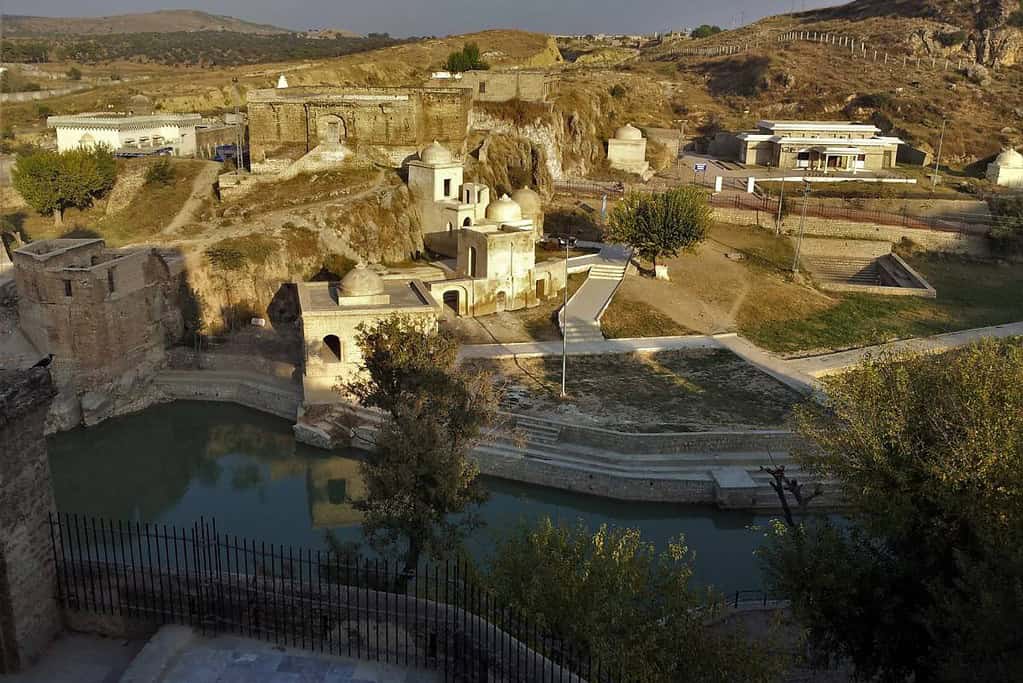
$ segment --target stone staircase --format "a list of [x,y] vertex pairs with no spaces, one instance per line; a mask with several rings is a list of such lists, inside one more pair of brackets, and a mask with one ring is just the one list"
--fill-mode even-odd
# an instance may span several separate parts
[[565,326],[565,335],[569,343],[582,343],[594,341],[603,341],[604,337],[599,323],[594,321],[574,319],[569,318]]
[[612,280],[619,281],[624,277],[626,269],[626,264],[618,265],[607,263],[600,263],[591,267],[588,277],[597,280]]
[[515,430],[526,444],[543,447],[556,445],[560,436],[561,428],[556,424],[524,416],[517,416],[515,420]]
[[875,286],[881,285],[881,269],[876,259],[870,258],[813,256],[806,259],[809,269],[818,277],[823,280],[848,284]]

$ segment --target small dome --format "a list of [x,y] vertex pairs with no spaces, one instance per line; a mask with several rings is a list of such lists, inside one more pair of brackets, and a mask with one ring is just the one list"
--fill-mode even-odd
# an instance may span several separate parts
[[420,161],[427,164],[445,164],[452,162],[452,154],[435,140],[420,153]]
[[375,272],[368,269],[364,263],[360,263],[341,280],[341,295],[345,297],[371,296],[383,293],[384,289],[384,283],[381,277]]
[[522,220],[522,208],[506,194],[501,196],[498,200],[489,204],[486,210],[486,218],[491,221],[503,223]]
[[643,135],[641,131],[630,123],[617,129],[615,133],[615,139],[622,140],[639,140],[643,139]]
[[276,87],[278,89],[285,89],[289,87],[288,81],[284,73],[281,73],[278,79]]
[[999,154],[994,163],[1003,168],[1011,168],[1015,169],[1019,168],[1023,168],[1023,155],[1011,148],[1005,150],[1000,154]]
[[527,187],[524,187],[512,193],[511,200],[518,204],[523,215],[531,216],[540,213],[542,209],[542,203],[541,198],[538,193]]

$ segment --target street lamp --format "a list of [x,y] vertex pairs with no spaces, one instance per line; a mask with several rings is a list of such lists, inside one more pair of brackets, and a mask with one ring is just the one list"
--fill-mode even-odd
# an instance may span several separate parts
[[935,166],[935,170],[932,179],[932,193],[936,190],[936,186],[938,181],[940,160],[942,154],[944,137],[947,123],[946,119],[943,119],[941,132]]
[[793,274],[798,274],[799,270],[799,264],[801,249],[804,233],[808,203],[808,199],[810,194],[810,182],[804,179],[804,199],[796,247],[794,257],[792,269]]
[[567,358],[568,304],[569,298],[568,294],[569,284],[569,241],[566,235],[565,242],[565,271],[564,304],[562,314],[562,325],[563,347],[562,368],[561,397],[566,399],[567,393],[566,389],[567,377]]

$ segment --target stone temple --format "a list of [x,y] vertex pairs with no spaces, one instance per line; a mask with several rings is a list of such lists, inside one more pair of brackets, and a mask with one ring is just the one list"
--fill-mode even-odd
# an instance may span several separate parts
[[640,130],[629,123],[616,130],[613,138],[609,139],[608,144],[607,158],[611,168],[639,175],[646,179],[651,175],[649,164],[646,159],[646,150],[647,142]]
[[1006,149],[987,167],[987,179],[999,186],[1017,188],[1023,188],[1023,155],[1013,149]]

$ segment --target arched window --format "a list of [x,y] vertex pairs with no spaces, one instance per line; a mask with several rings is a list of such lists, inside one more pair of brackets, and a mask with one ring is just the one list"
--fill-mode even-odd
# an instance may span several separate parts
[[469,227],[472,225],[472,221],[471,217],[466,217],[463,222],[463,227]]
[[449,221],[448,223],[447,221],[447,230],[448,232],[452,232],[453,228],[453,224]]
[[473,278],[477,277],[477,251],[475,247],[469,247],[467,255],[467,273],[468,277]]
[[342,348],[340,339],[335,335],[328,335],[323,338],[323,349],[320,355],[324,361],[334,363],[342,361]]

